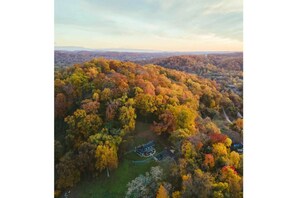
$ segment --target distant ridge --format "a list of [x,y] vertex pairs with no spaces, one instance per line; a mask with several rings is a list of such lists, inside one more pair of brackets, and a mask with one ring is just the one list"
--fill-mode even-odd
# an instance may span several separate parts
[[131,52],[136,53],[134,52],[145,53],[162,53],[166,51],[155,50],[143,49],[134,49],[116,48],[109,48],[95,49],[82,47],[72,46],[55,46],[55,50],[58,51],[84,51],[101,52]]
[[55,46],[55,51],[94,51],[94,49],[87,48],[74,46]]
[[74,46],[55,46],[55,51],[81,51],[100,52],[122,52],[141,53],[166,53],[178,55],[182,55],[186,54],[190,55],[209,54],[221,54],[234,53],[238,53],[236,52],[243,53],[240,51],[241,52],[237,51],[164,51],[160,50],[140,49],[135,49],[115,48],[109,48],[95,49],[82,47]]

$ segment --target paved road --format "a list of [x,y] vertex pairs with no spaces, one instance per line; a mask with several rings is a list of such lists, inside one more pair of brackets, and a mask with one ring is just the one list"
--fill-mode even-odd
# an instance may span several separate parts
[[229,118],[225,112],[224,108],[223,107],[223,111],[226,121],[231,124],[232,124],[232,123]]

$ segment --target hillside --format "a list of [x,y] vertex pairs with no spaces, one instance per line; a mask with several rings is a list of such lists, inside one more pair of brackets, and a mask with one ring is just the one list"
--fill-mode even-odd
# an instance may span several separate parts
[[187,54],[197,55],[198,54],[210,54],[215,53],[220,54],[227,54],[223,52],[169,52],[163,51],[165,52],[159,51],[154,52],[146,51],[118,51],[106,50],[108,51],[100,50],[91,50],[80,48],[72,47],[74,48],[66,48],[71,50],[63,50],[64,48],[57,48],[59,50],[55,50],[55,64],[54,64],[57,68],[70,66],[74,64],[80,64],[93,59],[101,57],[108,59],[114,59],[122,61],[149,61],[145,63],[150,63],[150,60],[158,60],[159,58],[163,58],[180,55]]
[[183,68],[184,71],[194,71],[201,68],[205,67],[209,65],[212,65],[220,69],[231,70],[242,71],[243,67],[243,54],[241,53],[232,53],[228,54],[219,54],[197,55],[186,55],[174,56],[162,58],[155,58],[151,60],[138,61],[142,64],[146,64],[150,63],[153,64],[160,65],[167,68],[176,69]]
[[123,61],[139,61],[144,60],[161,57],[167,57],[171,55],[167,53],[152,53],[130,52],[120,52],[98,51],[63,51],[57,50],[59,51],[55,51],[55,67],[63,67],[70,66],[74,64],[78,64],[83,63],[87,61],[89,61],[95,58],[103,57],[107,59],[115,59]]
[[219,91],[228,91],[234,93],[242,98],[243,92],[243,53],[232,53],[230,54],[223,54],[195,55],[189,55],[175,56],[163,58],[157,58],[150,60],[138,61],[139,64],[145,64],[149,63],[163,66],[164,67],[190,73],[198,74],[199,76],[213,80],[220,86]]
[[[156,167],[152,167],[149,175],[144,173],[127,184],[121,184],[120,189],[126,189],[126,197],[132,197],[136,194],[142,197],[155,197],[160,183],[165,186],[162,190],[173,196],[192,197],[199,195],[206,197],[216,197],[229,196],[238,197],[242,196],[242,156],[231,148],[233,138],[223,133],[228,132],[238,134],[242,131],[242,120],[238,119],[232,124],[226,124],[223,114],[223,109],[229,112],[242,112],[240,97],[233,93],[221,92],[216,82],[196,75],[174,70],[151,64],[142,66],[131,62],[124,62],[99,58],[80,64],[65,68],[56,69],[55,74],[55,192],[57,197],[66,190],[73,189],[87,178],[95,178],[100,183],[104,174],[108,176],[103,179],[108,180],[111,175],[129,174],[118,170],[125,170],[131,165],[133,157],[126,157],[132,148],[128,146],[138,144],[137,133],[142,133],[135,129],[136,124],[145,123],[149,125],[151,130],[145,130],[141,136],[154,137],[158,148],[165,151],[169,148],[174,151],[171,158],[175,163],[167,164],[160,159]],[[122,192],[116,191],[116,196],[125,196]],[[140,185],[137,189],[132,183]],[[96,198],[105,194],[96,194]]]

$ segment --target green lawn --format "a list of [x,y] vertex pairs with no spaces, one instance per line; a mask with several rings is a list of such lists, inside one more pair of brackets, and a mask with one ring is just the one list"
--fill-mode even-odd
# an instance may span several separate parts
[[133,165],[130,160],[125,160],[121,162],[119,168],[112,172],[111,171],[109,179],[104,173],[98,178],[97,178],[92,181],[83,181],[78,184],[71,192],[69,197],[86,198],[96,198],[100,197],[109,198],[120,197],[124,197],[127,188],[126,186],[128,182],[132,180],[140,174],[142,174],[150,170],[150,167],[154,165],[156,162],[151,162],[147,164],[137,165]]
[[[120,197],[124,197],[125,193],[127,189],[127,183],[132,180],[139,175],[144,173],[150,170],[151,166],[157,165],[157,163],[153,161],[146,164],[133,165],[132,160],[143,160],[147,158],[139,157],[136,153],[132,152],[124,156],[124,159],[119,162],[119,167],[115,170],[110,172],[110,177],[108,178],[104,171],[101,176],[90,181],[84,180],[77,184],[71,191],[69,197],[74,198],[96,198],[100,197],[109,198]],[[132,136],[133,136],[133,143],[132,147],[145,143],[151,140],[156,140],[156,148],[157,152],[163,151],[163,146],[160,141],[158,136],[153,133],[149,128],[149,124],[137,122],[135,132]]]

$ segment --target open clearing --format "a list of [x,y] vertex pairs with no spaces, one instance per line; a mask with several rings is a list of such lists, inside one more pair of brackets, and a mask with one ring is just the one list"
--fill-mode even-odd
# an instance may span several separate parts
[[[70,198],[95,198],[102,197],[109,198],[120,197],[124,197],[127,187],[128,182],[132,180],[139,175],[144,173],[150,170],[151,166],[156,166],[157,162],[153,161],[144,164],[136,165],[132,163],[132,160],[141,160],[146,159],[139,157],[136,153],[132,152],[131,153],[124,155],[123,159],[120,159],[119,166],[116,170],[110,172],[110,178],[107,177],[104,170],[100,176],[100,177],[90,180],[83,180],[78,183],[75,187],[71,189],[71,193],[69,195]],[[155,147],[157,152],[160,152],[166,145],[163,140],[152,131],[150,129],[150,125],[146,123],[140,122],[136,122],[135,134],[131,135],[133,138],[131,142],[130,148],[134,148],[134,147],[152,140],[156,141],[156,145]]]

